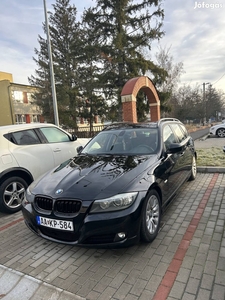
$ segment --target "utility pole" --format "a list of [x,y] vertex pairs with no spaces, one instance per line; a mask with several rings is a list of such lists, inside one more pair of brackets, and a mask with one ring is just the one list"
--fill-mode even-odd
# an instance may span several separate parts
[[205,92],[205,87],[208,83],[209,85],[209,82],[205,83],[203,83],[203,122],[205,125],[206,121],[206,117],[207,119],[206,112],[206,99],[205,95],[206,97]]
[[50,74],[52,93],[53,101],[53,105],[54,115],[55,125],[59,126],[59,122],[58,111],[56,93],[55,84],[54,73],[52,56],[51,45],[49,30],[48,19],[46,6],[46,2],[47,1],[43,0],[45,16],[45,20],[47,36],[48,52],[49,58],[49,62]]

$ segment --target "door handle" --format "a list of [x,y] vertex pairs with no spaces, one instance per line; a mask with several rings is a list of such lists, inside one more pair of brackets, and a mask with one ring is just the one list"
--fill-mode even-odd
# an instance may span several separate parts
[[59,148],[57,148],[52,151],[56,152],[61,152],[61,149]]

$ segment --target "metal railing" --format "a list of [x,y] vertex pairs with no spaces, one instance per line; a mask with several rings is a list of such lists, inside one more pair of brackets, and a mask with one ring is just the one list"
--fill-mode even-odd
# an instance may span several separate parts
[[76,129],[68,129],[66,130],[70,133],[74,133],[78,138],[90,138],[94,136],[98,133],[104,129],[105,125],[99,125],[97,126],[93,126],[93,128],[90,132],[90,126],[83,126]]

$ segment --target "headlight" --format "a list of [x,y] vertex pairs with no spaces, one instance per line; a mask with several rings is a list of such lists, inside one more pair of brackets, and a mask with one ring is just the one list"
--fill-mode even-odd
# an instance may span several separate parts
[[135,200],[138,193],[136,192],[131,192],[133,193],[129,193],[119,194],[109,198],[97,200],[95,200],[91,208],[90,212],[92,213],[105,212],[109,212],[121,210],[129,207]]
[[27,189],[24,197],[23,204],[25,205],[32,202],[34,199],[34,195],[32,193],[32,186],[33,182]]
[[32,195],[30,186],[29,185],[26,191],[27,195],[30,196]]

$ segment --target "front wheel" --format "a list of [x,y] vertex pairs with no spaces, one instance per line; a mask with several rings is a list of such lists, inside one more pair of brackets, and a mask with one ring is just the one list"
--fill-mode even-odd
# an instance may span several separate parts
[[217,133],[217,136],[222,138],[225,137],[225,128],[222,128],[218,129],[216,135]]
[[161,215],[161,203],[160,198],[158,194],[155,190],[151,190],[148,194],[144,202],[143,208],[142,212],[140,233],[141,239],[145,242],[152,242],[156,237],[158,233],[160,227]]
[[19,177],[11,177],[2,182],[0,188],[0,209],[2,212],[9,213],[14,213],[20,210],[22,205],[22,200],[24,199],[24,195],[28,185],[25,180]]

